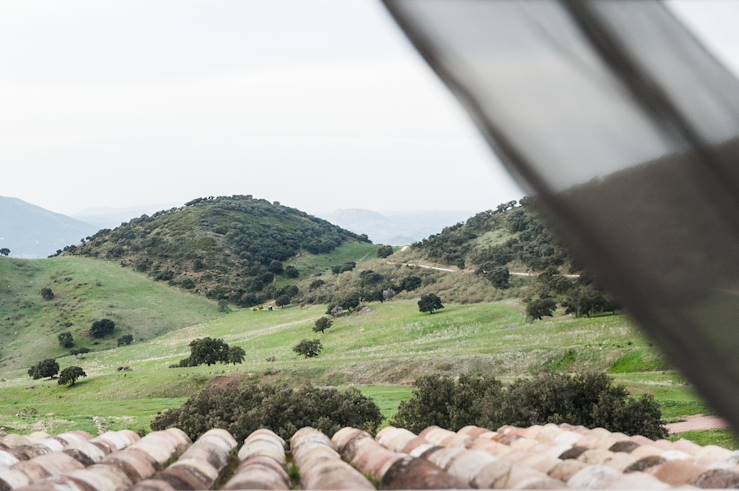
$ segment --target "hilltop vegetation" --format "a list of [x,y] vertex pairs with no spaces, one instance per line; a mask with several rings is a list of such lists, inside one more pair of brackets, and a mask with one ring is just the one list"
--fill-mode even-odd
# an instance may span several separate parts
[[[63,356],[73,351],[98,350],[116,347],[118,337],[133,335],[133,343],[139,343],[175,329],[221,317],[215,302],[152,281],[145,276],[112,263],[79,257],[64,257],[44,260],[23,260],[0,258],[0,332],[0,369],[25,367],[47,358]],[[93,323],[109,318],[115,324],[112,334],[96,340],[90,332]],[[46,289],[50,290],[54,298],[45,299],[41,293]]]
[[318,255],[332,252],[341,245],[350,242],[369,242],[367,238],[350,232],[301,211],[265,200],[238,196],[195,199],[180,207],[133,219],[112,230],[105,229],[86,239],[79,246],[70,246],[59,252],[71,255],[80,255],[116,261],[125,266],[147,274],[154,279],[219,300],[223,300],[242,306],[252,306],[285,294],[275,284],[275,278],[299,276],[300,272],[285,268],[283,263],[302,253]]

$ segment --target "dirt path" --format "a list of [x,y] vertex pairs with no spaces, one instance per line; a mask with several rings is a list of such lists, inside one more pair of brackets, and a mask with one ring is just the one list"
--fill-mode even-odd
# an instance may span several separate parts
[[[469,268],[461,270],[461,269],[453,267],[445,267],[422,263],[415,262],[403,263],[398,263],[391,261],[386,261],[390,264],[399,264],[403,266],[414,267],[452,273],[474,273],[474,269]],[[510,271],[510,276],[529,277],[535,277],[541,274],[538,272],[522,272]],[[563,277],[575,279],[581,276],[578,274],[562,274]]]
[[666,426],[670,434],[676,434],[694,431],[702,431],[716,429],[723,429],[728,427],[727,423],[720,418],[713,416],[696,415],[687,417],[684,421],[668,424]]

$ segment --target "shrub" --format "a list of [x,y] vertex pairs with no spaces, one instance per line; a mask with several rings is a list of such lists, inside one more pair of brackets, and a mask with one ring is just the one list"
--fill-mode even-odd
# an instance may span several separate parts
[[411,399],[402,402],[392,424],[418,433],[428,426],[437,425],[444,428],[456,430],[462,427],[482,419],[482,402],[487,396],[494,397],[501,392],[501,383],[491,377],[462,375],[457,381],[447,376],[430,375],[417,379]]
[[298,278],[299,276],[299,271],[295,266],[289,265],[284,268],[284,276],[288,278]]
[[126,346],[132,344],[134,340],[133,335],[129,334],[122,336],[118,338],[117,343],[118,346]]
[[45,300],[49,301],[54,299],[55,295],[51,288],[42,288],[41,291],[41,297]]
[[324,280],[320,279],[315,279],[317,280],[312,281],[309,286],[309,290],[314,290],[323,286],[326,284]]
[[529,319],[534,320],[540,320],[545,316],[553,316],[556,306],[556,302],[551,297],[546,297],[544,298],[535,298],[529,299],[526,303],[526,313]]
[[70,366],[61,371],[58,381],[58,385],[66,385],[70,386],[74,385],[79,378],[87,376],[83,369],[77,366]]
[[418,380],[412,398],[402,403],[393,423],[417,432],[430,425],[439,425],[454,431],[471,424],[494,429],[504,425],[527,426],[551,423],[566,423],[591,427],[604,427],[610,431],[642,435],[652,439],[664,438],[667,432],[661,421],[661,412],[657,403],[651,396],[643,396],[637,399],[631,398],[624,386],[616,386],[606,374],[585,374],[573,375],[545,374],[532,379],[520,379],[505,387],[494,379],[483,377],[461,377],[457,382],[448,377],[428,376]]
[[64,332],[59,334],[57,338],[58,338],[59,345],[64,348],[70,348],[74,346],[74,342],[72,334],[69,332]]
[[317,357],[320,353],[322,349],[322,345],[321,341],[317,339],[312,340],[302,339],[298,344],[293,347],[294,352],[307,358]]
[[330,436],[344,426],[349,426],[375,432],[383,419],[377,404],[353,388],[341,391],[331,388],[318,388],[308,385],[297,388],[291,388],[284,385],[246,384],[238,386],[231,385],[219,388],[209,388],[192,397],[180,408],[168,410],[156,416],[151,426],[154,431],[176,426],[184,431],[194,440],[213,427],[227,429],[239,442],[258,428],[269,428],[285,439],[289,439],[296,430],[309,425]]
[[112,320],[108,319],[101,319],[93,322],[89,331],[90,335],[95,338],[101,338],[106,336],[112,334],[115,328],[115,324]]
[[333,322],[331,318],[326,316],[323,316],[315,321],[313,329],[314,332],[319,332],[323,333],[327,329],[331,327]]
[[407,291],[414,291],[422,285],[422,279],[417,276],[409,276],[402,279],[399,286],[400,290]]
[[70,354],[75,355],[85,354],[90,352],[90,349],[85,347],[79,347],[81,348],[77,348],[70,350]]
[[377,257],[380,258],[385,258],[393,254],[394,251],[392,246],[388,245],[381,245],[377,250]]
[[432,293],[428,293],[421,296],[420,300],[418,302],[418,307],[420,312],[427,312],[432,315],[435,310],[443,309],[444,307],[440,298],[436,294]]
[[286,294],[282,294],[275,299],[275,305],[279,307],[283,307],[289,305],[291,302],[291,298],[290,296]]
[[34,380],[42,378],[51,378],[55,376],[59,371],[59,366],[57,362],[53,359],[46,359],[33,366],[27,371],[28,375],[34,379]]
[[332,266],[331,270],[334,274],[338,274],[344,272],[352,271],[356,266],[356,263],[352,261],[348,261],[350,262],[343,263],[342,265],[338,265]]
[[277,260],[273,260],[268,264],[268,269],[271,273],[276,274],[282,274],[283,272],[283,266],[281,262]]
[[510,273],[508,269],[509,268],[486,265],[478,270],[478,274],[483,275],[496,289],[506,289],[510,287]]

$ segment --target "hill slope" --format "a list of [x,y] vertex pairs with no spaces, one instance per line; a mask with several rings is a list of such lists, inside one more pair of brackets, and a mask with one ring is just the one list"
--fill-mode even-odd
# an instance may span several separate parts
[[[43,358],[61,356],[70,352],[60,346],[57,339],[59,333],[68,331],[72,333],[76,348],[84,347],[94,350],[115,347],[117,337],[126,334],[133,334],[136,344],[169,331],[213,319],[221,315],[215,302],[152,281],[143,275],[123,268],[113,263],[78,257],[64,257],[44,260],[22,260],[0,257],[0,373],[10,368],[24,367]],[[103,318],[109,318],[117,324],[113,335],[96,342],[87,335],[91,322]],[[41,288],[51,288],[55,298],[45,301],[41,295]]]
[[[448,304],[444,311],[431,315],[419,313],[415,301],[374,302],[358,313],[336,319],[333,326],[321,335],[312,332],[313,322],[324,313],[325,306],[263,310],[242,309],[202,324],[179,329],[134,345],[88,354],[83,358],[59,357],[59,366],[80,365],[90,376],[70,389],[58,386],[55,381],[31,381],[22,370],[1,372],[7,380],[0,380],[0,426],[22,429],[40,420],[55,432],[71,429],[93,429],[99,419],[114,427],[148,427],[148,421],[162,408],[174,406],[217,376],[252,376],[262,381],[309,382],[322,385],[358,384],[390,413],[411,393],[407,385],[421,374],[489,373],[507,379],[544,371],[607,370],[636,393],[647,392],[657,395],[668,418],[708,411],[673,372],[663,372],[664,363],[622,315],[601,316],[589,319],[561,315],[529,325],[518,301],[466,305]],[[220,365],[183,368],[167,368],[188,354],[188,342],[202,336],[218,337],[246,351],[244,365]],[[293,353],[291,347],[304,338],[320,338],[325,350],[316,359],[304,359]],[[22,419],[24,407],[38,411],[37,417]],[[117,371],[119,366],[130,366],[130,371]]]
[[421,257],[462,268],[478,267],[491,263],[496,266],[507,266],[521,270],[542,271],[550,266],[569,268],[569,259],[566,252],[556,242],[549,231],[533,209],[530,198],[523,198],[520,203],[513,201],[499,205],[496,209],[479,213],[462,223],[449,227],[413,245],[410,250]]
[[24,258],[35,258],[46,257],[68,244],[75,242],[93,233],[97,230],[94,226],[48,210],[15,198],[0,196],[0,248],[10,248],[12,256]]
[[275,278],[281,276],[294,277],[295,271],[283,271],[283,262],[300,254],[325,254],[348,242],[369,242],[367,238],[350,232],[293,208],[246,196],[195,199],[181,207],[134,219],[112,230],[102,230],[81,245],[65,248],[66,253],[118,261],[123,265],[149,274],[152,278],[202,294],[214,299],[222,299],[244,306],[251,306],[283,294],[275,285]]

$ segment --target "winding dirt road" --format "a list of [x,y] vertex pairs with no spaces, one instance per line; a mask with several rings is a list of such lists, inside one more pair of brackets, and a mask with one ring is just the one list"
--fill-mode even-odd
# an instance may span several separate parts
[[[386,261],[390,264],[412,267],[452,273],[474,273],[475,270],[471,268],[461,269],[455,267],[432,265],[433,264],[415,262],[403,263],[399,263],[391,261]],[[510,276],[529,277],[535,277],[541,274],[538,272],[524,272],[510,271]],[[581,276],[578,274],[562,274],[563,277],[575,279]]]

